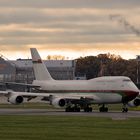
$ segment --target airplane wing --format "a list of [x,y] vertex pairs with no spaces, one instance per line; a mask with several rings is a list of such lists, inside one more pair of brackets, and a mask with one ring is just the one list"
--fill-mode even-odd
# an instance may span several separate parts
[[[95,95],[91,96],[82,96],[78,94],[74,93],[76,94],[68,94],[70,95],[66,94],[66,95],[59,93],[55,94],[57,93],[42,93],[26,92],[17,92],[9,90],[5,91],[0,91],[0,96],[4,96],[8,97],[9,101],[11,101],[12,104],[18,104],[23,102],[24,98],[27,98],[27,101],[29,101],[34,98],[39,97],[43,98],[41,100],[45,101],[49,101],[51,102],[65,100],[66,103],[71,102],[72,104],[76,104],[89,103],[92,101],[96,101],[98,100],[99,102],[99,98],[96,96]],[[17,99],[19,98],[20,100]]]
[[30,96],[34,96],[45,97],[46,95],[46,97],[51,95],[48,93],[41,93],[27,92],[17,92],[9,90],[5,91],[0,91],[0,96],[9,96],[13,94],[14,95],[26,97]]
[[0,91],[0,96],[6,96],[7,97],[9,102],[12,104],[19,104],[23,102],[25,97],[27,100],[28,101],[29,101],[37,97],[42,97],[42,99],[45,98],[47,102],[48,101],[49,101],[50,94],[48,93],[49,94],[45,93],[41,93],[27,92],[16,92],[11,90],[8,90],[4,91]]
[[13,85],[27,87],[36,88],[40,88],[40,86],[36,85],[23,83],[9,82],[0,82],[0,85],[5,85],[5,86],[9,85]]
[[9,82],[0,82],[0,87],[4,88],[5,90],[10,89],[14,89],[14,87],[18,88],[18,91],[20,87],[22,90],[25,89],[23,90],[29,92],[31,89],[40,90],[40,86],[36,85],[23,83]]

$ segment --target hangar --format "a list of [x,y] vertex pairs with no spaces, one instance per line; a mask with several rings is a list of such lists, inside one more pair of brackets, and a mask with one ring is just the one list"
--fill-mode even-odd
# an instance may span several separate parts
[[[5,58],[0,57],[0,81],[3,82],[12,82],[29,83],[33,83],[31,82],[35,79],[33,70],[32,65],[32,60],[30,59],[26,59],[8,60],[3,59]],[[66,80],[71,79],[71,80],[75,78],[75,67],[76,65],[75,60],[44,60],[46,66],[54,79],[59,80]]]

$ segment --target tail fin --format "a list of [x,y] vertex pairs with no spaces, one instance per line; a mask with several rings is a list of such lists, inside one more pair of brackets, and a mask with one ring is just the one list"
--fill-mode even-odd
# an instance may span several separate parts
[[45,65],[41,59],[41,58],[36,48],[30,48],[32,57],[33,67],[36,81],[37,80],[53,80],[53,79],[47,69]]

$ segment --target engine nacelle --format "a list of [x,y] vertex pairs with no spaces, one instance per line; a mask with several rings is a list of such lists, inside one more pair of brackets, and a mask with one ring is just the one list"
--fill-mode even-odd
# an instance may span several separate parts
[[140,98],[135,98],[135,99],[129,102],[128,101],[128,106],[132,107],[136,107],[140,105]]
[[66,103],[65,99],[59,98],[54,98],[53,100],[52,98],[51,104],[56,107],[63,107],[67,104]]
[[24,99],[23,98],[22,96],[16,95],[12,95],[8,98],[8,102],[12,103],[10,104],[16,104],[14,105],[21,104],[22,103]]

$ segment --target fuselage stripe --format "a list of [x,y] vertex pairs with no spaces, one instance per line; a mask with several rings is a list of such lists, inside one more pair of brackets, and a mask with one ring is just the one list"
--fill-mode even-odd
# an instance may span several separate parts
[[139,93],[134,91],[124,90],[41,90],[41,91],[49,93],[112,93],[121,94],[122,96],[125,95],[136,95],[136,97]]

